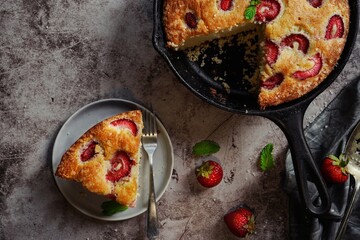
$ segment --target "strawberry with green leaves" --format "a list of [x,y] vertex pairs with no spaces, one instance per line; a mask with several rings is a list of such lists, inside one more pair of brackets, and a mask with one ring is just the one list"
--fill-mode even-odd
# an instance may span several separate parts
[[[208,160],[203,162],[200,166],[195,169],[196,176],[199,183],[203,186],[209,188],[213,187],[217,185],[222,181],[223,175],[223,169],[219,163],[212,160]],[[220,147],[216,142],[209,140],[204,140],[197,143],[193,146],[193,150],[192,152],[194,156],[201,157],[208,156],[219,151]]]
[[232,233],[236,236],[241,238],[246,237],[250,234],[254,233],[255,229],[255,217],[253,213],[248,207],[244,206],[228,213],[224,216],[224,220],[227,226]]
[[202,163],[202,165],[196,168],[196,176],[199,183],[203,186],[209,188],[213,187],[217,185],[222,181],[223,175],[223,170],[220,164],[214,161],[210,160],[207,161]]
[[324,178],[328,183],[332,183],[339,184],[346,182],[349,176],[346,167],[349,161],[342,153],[339,157],[339,158],[333,155],[330,155],[324,158],[321,167],[321,171]]

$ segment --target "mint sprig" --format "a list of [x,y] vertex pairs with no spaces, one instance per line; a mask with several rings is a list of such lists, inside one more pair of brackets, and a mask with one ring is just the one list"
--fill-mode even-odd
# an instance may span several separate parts
[[256,7],[259,3],[260,5],[261,0],[251,0],[250,3],[250,4],[245,10],[245,14],[244,12],[245,19],[250,20],[252,20],[254,17],[256,13]]
[[102,203],[101,208],[103,209],[102,213],[107,216],[110,216],[118,212],[120,212],[124,211],[128,209],[128,207],[120,204],[118,202],[112,201],[107,201]]
[[260,167],[262,171],[265,171],[271,169],[274,165],[274,161],[272,152],[273,150],[273,144],[269,143],[261,150],[260,157]]
[[209,140],[204,140],[202,141],[197,143],[193,146],[192,153],[196,156],[206,156],[210,155],[219,151],[220,147],[216,142]]

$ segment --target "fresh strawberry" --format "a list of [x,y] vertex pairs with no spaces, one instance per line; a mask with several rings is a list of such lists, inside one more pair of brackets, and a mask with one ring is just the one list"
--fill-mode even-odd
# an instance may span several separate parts
[[134,136],[137,134],[138,128],[137,130],[137,125],[132,121],[128,119],[119,119],[112,121],[110,124],[117,127],[120,127],[129,129]]
[[81,161],[84,162],[85,162],[92,158],[95,154],[95,148],[97,144],[95,141],[92,141],[84,150],[81,154],[80,157]]
[[134,163],[126,152],[121,151],[116,153],[114,157],[110,160],[111,168],[108,172],[106,176],[106,179],[112,182],[115,182],[126,176],[130,174],[131,167]]
[[241,207],[229,213],[228,213],[224,216],[224,220],[230,231],[235,235],[242,238],[247,236],[248,235],[253,233],[255,229],[255,217],[253,213],[249,208],[245,207]]
[[304,79],[316,76],[320,71],[322,67],[322,58],[320,54],[321,53],[318,53],[308,60],[314,62],[314,66],[310,69],[302,71],[296,71],[292,76],[297,79],[301,80],[305,80]]
[[273,42],[269,40],[266,40],[265,43],[265,57],[268,64],[271,65],[275,63],[278,57],[279,53],[279,49],[278,45]]
[[349,161],[345,156],[341,154],[339,158],[333,155],[330,155],[324,158],[321,167],[321,171],[324,178],[327,182],[332,183],[336,183],[340,184],[346,182],[349,176],[346,167]]
[[294,48],[294,43],[296,42],[298,45],[298,50],[302,51],[305,55],[307,53],[309,46],[309,42],[308,38],[301,34],[292,34],[286,37],[282,40],[280,45],[283,47],[286,46],[293,48]]
[[195,14],[191,12],[187,12],[185,15],[185,22],[188,26],[189,27],[193,29],[197,27],[197,18]]
[[277,86],[281,84],[281,83],[284,79],[284,78],[283,74],[279,73],[278,73],[274,75],[273,75],[263,82],[261,82],[261,87],[267,89],[271,90],[272,89]]
[[256,13],[255,20],[259,22],[269,22],[276,18],[280,12],[281,6],[278,1],[274,0],[263,0],[257,5],[256,9]]
[[342,17],[338,15],[335,15],[331,17],[327,26],[326,29],[325,39],[329,40],[330,39],[343,37],[344,31],[344,23]]
[[214,161],[210,160],[207,161],[202,163],[202,165],[197,168],[196,169],[196,174],[198,182],[203,186],[209,188],[213,187],[217,185],[222,181],[223,175],[223,170],[220,164]]
[[221,0],[220,4],[220,8],[224,11],[226,11],[230,10],[230,9],[232,6],[232,1],[234,0]]
[[308,0],[308,1],[312,7],[313,6],[315,8],[317,8],[321,6],[322,4],[322,0]]

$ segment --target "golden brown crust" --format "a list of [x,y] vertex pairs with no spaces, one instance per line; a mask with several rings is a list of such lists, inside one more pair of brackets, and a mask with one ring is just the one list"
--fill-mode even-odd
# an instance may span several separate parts
[[[133,207],[137,196],[138,182],[138,178],[141,141],[141,134],[143,126],[141,110],[135,110],[127,112],[108,118],[92,127],[85,133],[65,152],[57,169],[55,175],[66,179],[81,182],[83,186],[92,192],[103,195],[114,195],[119,203],[128,206]],[[130,174],[121,179],[116,182],[109,181],[106,176],[111,167],[110,161],[115,154],[120,151],[125,151],[134,163],[131,167]],[[135,136],[128,128],[115,126],[110,123],[119,119],[125,119],[130,120],[137,125],[137,131]],[[93,157],[86,161],[81,161],[81,154],[91,142],[96,142],[95,153]]]
[[[164,25],[167,36],[167,45],[176,48],[181,47],[185,41],[192,37],[202,35],[210,34],[239,25],[245,21],[244,14],[239,14],[244,12],[249,3],[243,0],[234,0],[232,10],[230,11],[224,11],[219,7],[220,1],[212,0],[165,0],[164,5]],[[197,26],[194,30],[188,26],[185,21],[185,15],[188,11],[192,13],[198,18]]]
[[[323,0],[321,6],[316,8],[310,5],[308,0],[277,0],[281,6],[279,15],[273,20],[265,24],[264,38],[270,40],[280,46],[282,39],[292,34],[301,34],[305,36],[309,39],[309,48],[305,55],[299,49],[287,47],[280,47],[279,55],[277,61],[270,66],[264,62],[261,66],[260,81],[265,81],[270,77],[278,73],[283,74],[284,79],[280,86],[270,89],[260,88],[258,99],[260,108],[264,109],[269,106],[273,106],[299,98],[317,87],[329,74],[337,63],[345,44],[349,28],[349,9],[348,0]],[[164,15],[163,20],[166,34],[168,47],[178,49],[188,45],[194,37],[199,37],[212,34],[238,26],[245,26],[251,22],[244,19],[244,13],[250,2],[242,0],[234,0],[233,5],[230,11],[223,11],[219,6],[220,0],[165,0],[164,5]],[[340,15],[344,24],[344,32],[342,37],[329,40],[325,39],[326,29],[330,19],[333,15]],[[322,65],[320,72],[314,76],[299,80],[292,75],[297,71],[304,71],[312,68],[314,64],[312,58],[319,53],[321,57]],[[185,13],[190,12],[197,16],[197,24],[196,28],[192,28],[187,25],[185,19]]]
[[[345,44],[349,26],[349,8],[347,0],[330,0],[324,1],[322,7],[316,8],[309,5],[307,1],[298,1],[284,0],[283,3],[286,10],[281,17],[266,25],[265,35],[266,39],[269,39],[278,45],[284,37],[296,33],[304,34],[309,40],[309,48],[307,53],[305,54],[295,48],[284,47],[280,49],[280,53],[275,64],[271,66],[265,64],[264,69],[261,73],[261,80],[264,81],[277,73],[281,73],[285,76],[283,82],[277,87],[270,90],[263,88],[260,89],[259,100],[259,106],[263,109],[269,106],[275,106],[301,97],[315,88],[327,77],[334,67],[338,60]],[[330,18],[336,14],[342,17],[345,28],[344,34],[341,38],[325,39],[326,32],[326,28]],[[314,66],[314,62],[309,60],[318,53],[321,55],[322,65],[320,72],[317,75],[301,80],[294,78],[293,74],[297,71],[301,71],[310,69]]]

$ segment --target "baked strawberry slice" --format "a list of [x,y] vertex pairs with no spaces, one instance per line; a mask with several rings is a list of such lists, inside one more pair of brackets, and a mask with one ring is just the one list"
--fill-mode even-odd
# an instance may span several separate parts
[[232,1],[234,0],[221,0],[220,3],[220,7],[223,11],[227,11],[231,9],[230,8],[232,7]]
[[344,23],[342,17],[338,15],[333,15],[330,19],[326,29],[325,39],[330,40],[328,39],[338,38],[342,38],[344,34]]
[[132,121],[128,119],[119,119],[112,121],[110,124],[117,127],[125,128],[131,131],[131,132],[134,136],[138,134],[137,133],[138,129],[136,124]]
[[321,6],[322,4],[322,0],[308,0],[308,1],[312,7],[313,6],[315,8],[317,8]]
[[111,168],[106,175],[106,179],[112,182],[116,182],[120,180],[120,179],[129,175],[130,173],[131,168],[134,163],[134,161],[130,159],[129,155],[125,152],[124,151],[120,151],[115,154],[115,156],[110,160]]
[[322,58],[320,54],[321,53],[317,53],[308,60],[314,62],[314,66],[310,69],[302,71],[296,71],[292,76],[297,79],[301,80],[316,76],[320,71],[322,67]]
[[278,45],[273,42],[269,40],[266,40],[265,45],[265,57],[268,64],[271,65],[275,63],[278,57],[279,53],[279,49]]
[[287,46],[293,48],[295,47],[295,43],[297,43],[297,48],[305,54],[307,53],[309,46],[309,41],[307,37],[302,34],[291,34],[283,39],[280,44],[281,47],[283,47]]
[[189,28],[195,29],[197,26],[197,18],[195,14],[191,12],[187,12],[185,15],[185,22]]
[[266,89],[270,90],[281,84],[284,79],[284,77],[282,73],[278,73],[270,77],[266,80],[262,82],[261,83],[261,87]]
[[275,19],[278,15],[280,11],[281,7],[280,3],[278,1],[274,0],[263,0],[257,5],[256,9],[256,13],[255,20],[259,22],[269,22]]
[[80,158],[82,162],[85,162],[92,158],[95,154],[95,148],[97,144],[95,141],[92,141],[83,151],[80,156]]

